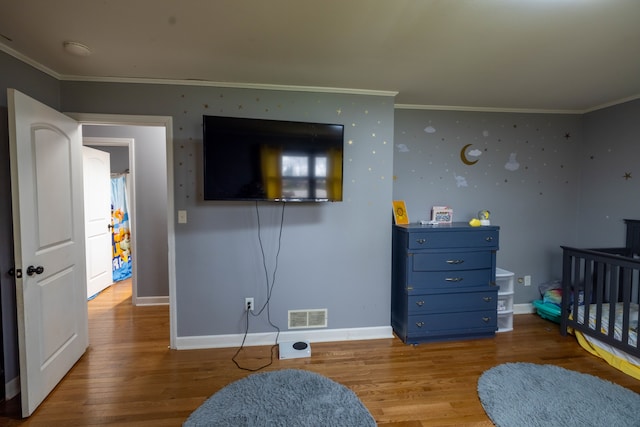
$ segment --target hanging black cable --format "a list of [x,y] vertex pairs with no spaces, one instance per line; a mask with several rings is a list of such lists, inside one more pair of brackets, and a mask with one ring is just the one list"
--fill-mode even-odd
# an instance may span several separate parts
[[[277,249],[275,260],[275,264],[272,276],[270,281],[264,248],[261,236],[261,231],[260,214],[257,200],[255,204],[258,228],[258,238],[261,251],[266,287],[267,295],[265,303],[256,314],[247,309],[245,319],[246,325],[244,335],[241,345],[231,359],[239,369],[254,372],[261,370],[269,366],[273,363],[274,351],[278,343],[280,328],[271,321],[270,314],[270,303],[272,292],[276,282],[276,277],[278,266],[278,261],[280,252],[284,220],[284,214],[286,203],[282,203],[281,215]],[[257,368],[247,368],[242,366],[237,362],[236,358],[243,349],[248,334],[249,326],[249,312],[255,317],[259,317],[266,308],[267,312],[267,319],[269,324],[277,331],[275,341],[270,350],[270,361],[266,364]]]

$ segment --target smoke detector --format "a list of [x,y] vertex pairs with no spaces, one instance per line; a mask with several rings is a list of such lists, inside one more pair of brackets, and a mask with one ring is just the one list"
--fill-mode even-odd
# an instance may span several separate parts
[[90,48],[83,44],[77,42],[71,41],[65,41],[63,44],[64,49],[69,53],[76,56],[87,56],[91,54]]

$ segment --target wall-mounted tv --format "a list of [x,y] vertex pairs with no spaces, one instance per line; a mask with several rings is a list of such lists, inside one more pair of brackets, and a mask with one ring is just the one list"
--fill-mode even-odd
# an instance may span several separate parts
[[329,124],[215,116],[204,115],[203,120],[204,200],[246,200],[300,202],[343,201],[343,144],[344,126],[340,124]]

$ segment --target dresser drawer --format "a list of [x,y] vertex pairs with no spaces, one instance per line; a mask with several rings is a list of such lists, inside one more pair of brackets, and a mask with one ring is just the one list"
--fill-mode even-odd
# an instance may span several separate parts
[[477,230],[454,231],[450,230],[435,231],[415,232],[410,233],[407,244],[409,249],[440,249],[465,247],[492,248],[498,248],[498,230],[493,229],[487,230],[481,228]]
[[491,310],[435,314],[413,315],[408,317],[408,335],[432,335],[453,334],[459,331],[464,331],[472,333],[476,330],[486,330],[495,331],[497,327],[497,315],[495,309]]
[[464,288],[478,286],[490,286],[492,281],[492,268],[483,268],[485,269],[449,271],[431,271],[427,272],[413,271],[409,273],[408,281],[406,291],[410,294],[415,294],[425,290],[449,290],[453,292],[460,288]]
[[409,315],[424,314],[431,314],[451,312],[470,311],[497,310],[497,289],[480,292],[466,292],[451,294],[438,294],[412,295],[408,297],[408,311]]
[[487,265],[491,265],[493,256],[492,252],[485,250],[481,251],[453,252],[431,253],[416,253],[412,254],[412,271],[425,271],[466,270],[471,269],[486,268]]

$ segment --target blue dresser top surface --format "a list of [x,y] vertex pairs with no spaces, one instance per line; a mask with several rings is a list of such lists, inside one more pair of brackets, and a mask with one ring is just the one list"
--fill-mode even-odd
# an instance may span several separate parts
[[481,230],[499,230],[501,227],[494,225],[473,227],[467,222],[455,222],[448,224],[444,224],[430,225],[432,224],[423,225],[416,223],[405,224],[395,225],[399,229],[412,232],[417,231],[449,231],[454,230],[458,231]]

